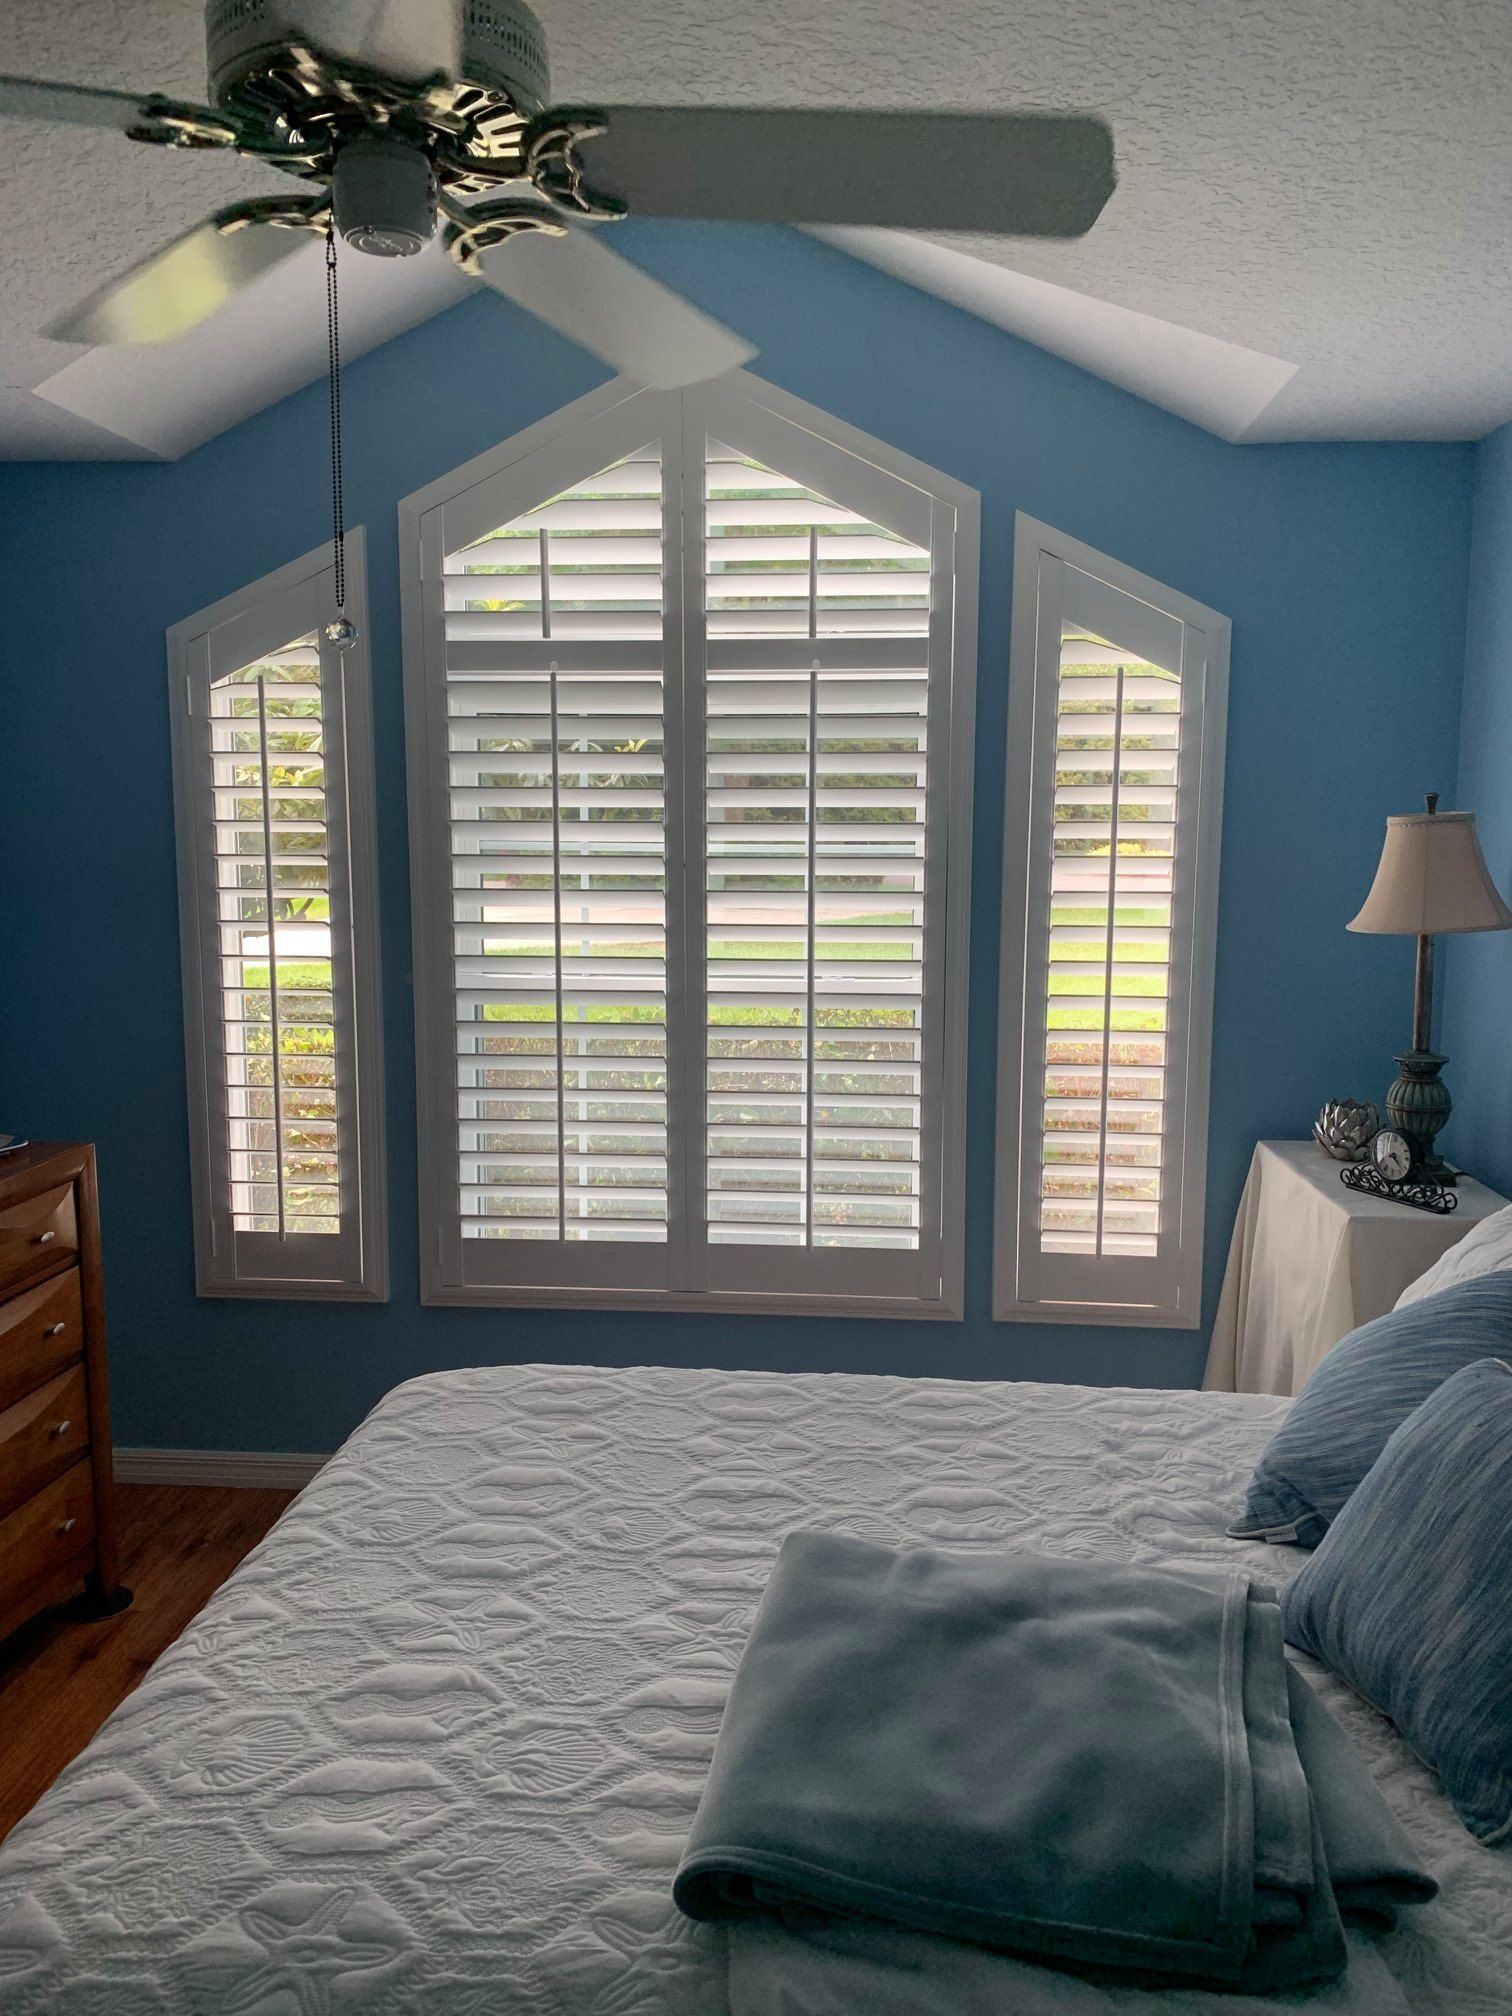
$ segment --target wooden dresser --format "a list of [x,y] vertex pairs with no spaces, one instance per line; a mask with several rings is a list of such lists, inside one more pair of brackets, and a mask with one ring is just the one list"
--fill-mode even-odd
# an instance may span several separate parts
[[114,1504],[95,1158],[89,1145],[36,1143],[0,1156],[0,1640],[38,1610],[78,1594],[77,1615],[97,1618],[124,1609],[132,1597],[120,1586]]

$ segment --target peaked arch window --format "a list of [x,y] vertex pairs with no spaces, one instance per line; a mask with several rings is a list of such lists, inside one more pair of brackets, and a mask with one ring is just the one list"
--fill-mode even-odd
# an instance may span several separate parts
[[1220,615],[1047,527],[1019,517],[1010,698],[1000,1056],[995,1312],[999,1317],[1197,1326],[1201,1316],[1203,1208],[1229,622]]
[[386,1294],[375,874],[362,538],[349,535],[349,576],[360,643],[343,656],[321,634],[334,600],[329,554],[316,553],[171,629],[169,644],[198,1284],[201,1294],[376,1299]]
[[976,520],[970,493],[745,377],[677,395],[608,388],[403,506],[422,1094],[425,1292],[430,1300],[845,1308],[872,1313],[958,1313],[965,894]]

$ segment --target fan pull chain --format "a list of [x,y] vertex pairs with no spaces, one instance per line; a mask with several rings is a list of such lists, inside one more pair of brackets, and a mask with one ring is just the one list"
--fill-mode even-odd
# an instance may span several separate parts
[[340,651],[350,649],[358,637],[355,623],[346,615],[346,593],[344,505],[337,258],[334,221],[326,221],[325,256],[328,332],[328,351],[335,603],[337,615],[324,629],[325,638]]

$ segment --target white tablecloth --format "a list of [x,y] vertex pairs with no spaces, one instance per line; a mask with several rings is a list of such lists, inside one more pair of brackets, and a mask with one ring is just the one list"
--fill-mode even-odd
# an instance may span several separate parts
[[1485,1186],[1461,1177],[1457,1211],[1444,1217],[1346,1189],[1340,1180],[1340,1166],[1309,1141],[1258,1143],[1239,1207],[1204,1378],[1204,1389],[1287,1395],[1298,1392],[1322,1358],[1351,1330],[1392,1308],[1401,1292],[1476,1224],[1509,1201]]

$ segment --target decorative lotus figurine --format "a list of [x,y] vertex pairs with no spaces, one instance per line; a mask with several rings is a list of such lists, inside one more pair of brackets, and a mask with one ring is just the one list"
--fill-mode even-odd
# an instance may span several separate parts
[[1327,1155],[1341,1162],[1355,1162],[1364,1158],[1381,1124],[1379,1112],[1373,1102],[1347,1099],[1326,1101],[1313,1125],[1313,1136],[1317,1144]]

